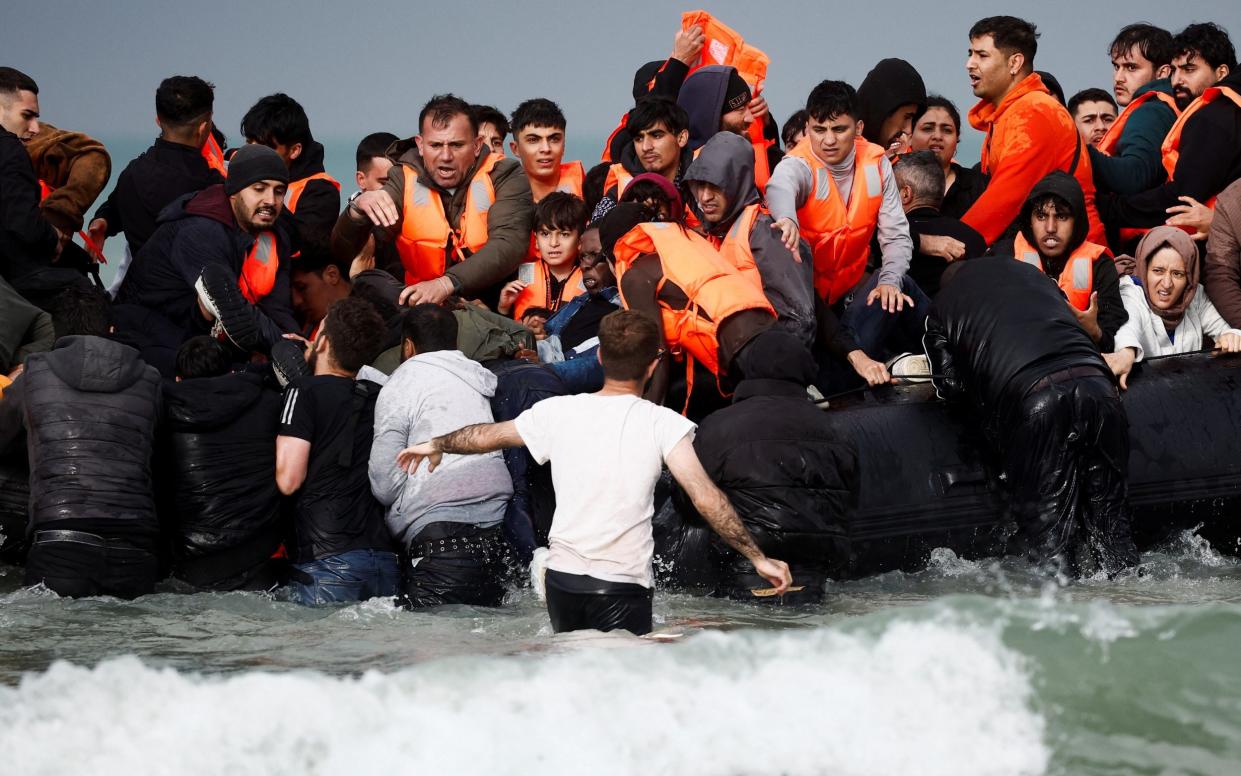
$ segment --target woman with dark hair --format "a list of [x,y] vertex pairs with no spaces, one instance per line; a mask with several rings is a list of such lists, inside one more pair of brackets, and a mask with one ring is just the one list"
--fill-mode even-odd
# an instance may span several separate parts
[[950,100],[938,95],[930,95],[927,99],[927,110],[915,120],[911,144],[913,152],[932,150],[939,158],[945,174],[945,193],[943,203],[940,209],[942,215],[958,219],[966,213],[986,187],[986,179],[980,172],[960,166],[954,159],[960,136],[960,113]]

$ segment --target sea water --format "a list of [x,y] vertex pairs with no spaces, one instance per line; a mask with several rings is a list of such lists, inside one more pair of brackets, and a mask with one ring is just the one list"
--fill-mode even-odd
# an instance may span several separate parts
[[1143,559],[1140,573],[1065,584],[1043,577],[1017,559],[970,561],[936,550],[926,570],[828,584],[823,605],[779,609],[658,591],[654,602],[658,641],[617,634],[551,634],[544,609],[528,590],[515,590],[500,610],[451,607],[432,613],[406,613],[386,598],[339,608],[306,609],[262,593],[184,594],[166,582],[159,593],[133,601],[61,599],[41,588],[20,589],[20,569],[0,567],[0,774],[267,774],[408,773],[551,774],[1220,774],[1241,772],[1241,564],[1186,533]]

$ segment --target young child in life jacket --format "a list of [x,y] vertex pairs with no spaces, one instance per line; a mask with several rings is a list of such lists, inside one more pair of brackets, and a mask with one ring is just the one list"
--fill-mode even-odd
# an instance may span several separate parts
[[584,200],[576,195],[563,192],[553,192],[540,201],[535,209],[532,259],[519,266],[517,279],[510,282],[502,289],[497,307],[499,313],[521,320],[528,307],[543,307],[553,312],[585,291],[578,263],[579,245],[586,221],[587,212]]

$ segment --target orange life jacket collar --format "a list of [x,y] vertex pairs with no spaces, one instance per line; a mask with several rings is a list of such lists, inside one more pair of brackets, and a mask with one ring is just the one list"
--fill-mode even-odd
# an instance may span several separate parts
[[[1057,280],[1060,287],[1073,307],[1082,311],[1088,309],[1093,288],[1093,262],[1107,251],[1104,247],[1084,240],[1081,245],[1071,254]],[[1046,268],[1037,250],[1028,243],[1023,234],[1018,233],[1015,239],[1014,248],[1015,258],[1046,272]]]

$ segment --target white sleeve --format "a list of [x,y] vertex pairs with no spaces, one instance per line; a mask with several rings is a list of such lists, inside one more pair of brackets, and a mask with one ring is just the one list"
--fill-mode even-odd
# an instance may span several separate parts
[[516,428],[532,458],[539,464],[545,464],[551,456],[552,438],[556,424],[548,421],[553,420],[554,412],[549,412],[547,406],[556,400],[554,398],[541,401],[520,414],[514,421]]
[[1118,330],[1114,337],[1114,353],[1126,347],[1132,348],[1136,351],[1135,362],[1141,362],[1145,356],[1141,341],[1142,322],[1150,314],[1144,291],[1135,284],[1129,276],[1122,276],[1119,285],[1122,302],[1128,314],[1128,319]]
[[1230,327],[1209,299],[1203,286],[1199,285],[1194,299],[1191,305],[1197,307],[1202,325],[1203,333],[1208,336],[1215,338],[1222,334],[1230,332],[1241,335],[1241,330]]
[[677,444],[688,435],[692,439],[696,428],[696,424],[670,409],[663,407],[657,407],[654,419],[654,428],[655,440],[660,450],[661,457],[666,458]]

